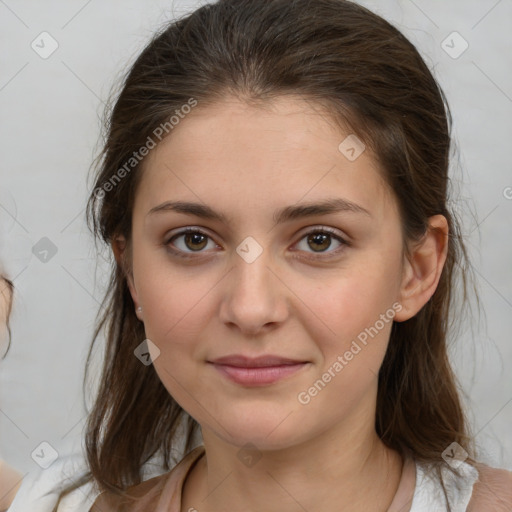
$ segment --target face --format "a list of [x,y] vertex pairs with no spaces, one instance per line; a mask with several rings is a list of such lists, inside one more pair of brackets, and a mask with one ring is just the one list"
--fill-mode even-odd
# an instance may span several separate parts
[[[401,278],[402,239],[397,205],[368,149],[354,160],[341,142],[348,136],[307,103],[297,98],[282,98],[264,107],[249,106],[233,99],[209,107],[198,105],[147,158],[133,211],[131,293],[136,305],[142,306],[146,336],[161,352],[154,360],[155,369],[171,395],[208,431],[237,446],[250,442],[263,449],[291,446],[347,424],[374,423],[378,371],[384,357],[397,305]],[[330,212],[302,208],[328,201],[353,205]],[[168,202],[198,203],[196,211],[176,210]],[[202,215],[206,208],[219,215]]]

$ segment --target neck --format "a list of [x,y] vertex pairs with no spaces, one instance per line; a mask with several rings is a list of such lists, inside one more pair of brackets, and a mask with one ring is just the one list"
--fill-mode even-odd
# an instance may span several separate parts
[[[264,450],[251,454],[254,458],[241,461],[240,448],[226,442],[212,432],[203,429],[203,437],[206,453],[195,466],[186,482],[182,500],[182,510],[197,510],[201,512],[218,512],[230,510],[257,512],[296,512],[301,510],[326,512],[343,510],[353,512],[372,510],[385,512],[392,501],[400,480],[402,461],[398,453],[386,447],[378,437],[373,427],[374,421],[364,421],[368,429],[352,428],[345,424],[324,432],[312,439],[278,450]],[[357,426],[362,424],[360,417]]]

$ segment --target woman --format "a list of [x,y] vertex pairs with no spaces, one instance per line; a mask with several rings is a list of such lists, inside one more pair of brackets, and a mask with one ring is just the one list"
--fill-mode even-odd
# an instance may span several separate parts
[[[94,482],[99,494],[90,511],[182,511],[259,510],[358,511],[510,510],[512,473],[478,464],[447,352],[447,327],[454,314],[453,294],[458,277],[466,285],[465,247],[447,195],[451,118],[441,90],[414,46],[393,25],[354,3],[341,0],[220,0],[170,24],[150,42],[130,70],[108,119],[106,144],[88,209],[94,233],[112,248],[115,261],[104,311],[95,335],[106,327],[106,352],[97,398],[89,417],[86,438],[88,473],[60,495],[79,495],[81,484]],[[164,474],[144,481],[146,463],[162,457]],[[170,471],[172,458],[184,438],[184,458]]]
[[[5,348],[10,339],[9,318],[12,307],[13,297],[13,283],[7,278],[0,273],[0,345],[3,355],[5,352]],[[0,458],[0,511],[4,511],[8,508],[21,484],[22,478],[21,474],[12,468],[4,461]]]

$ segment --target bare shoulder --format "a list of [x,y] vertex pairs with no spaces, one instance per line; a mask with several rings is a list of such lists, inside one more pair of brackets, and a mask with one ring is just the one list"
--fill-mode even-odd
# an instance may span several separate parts
[[476,464],[479,474],[479,479],[474,485],[472,497],[467,508],[467,512],[486,512],[490,510],[494,512],[512,512],[512,472],[504,469],[493,468],[483,464]]

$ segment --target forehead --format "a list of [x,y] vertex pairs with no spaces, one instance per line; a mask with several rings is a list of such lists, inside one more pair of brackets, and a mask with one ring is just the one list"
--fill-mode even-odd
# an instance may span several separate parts
[[[137,201],[148,209],[158,202],[179,198],[216,204],[221,211],[236,205],[246,210],[256,211],[265,205],[276,209],[284,205],[336,196],[340,196],[373,210],[377,217],[392,201],[392,196],[379,168],[378,162],[354,135],[343,131],[324,110],[296,97],[282,97],[264,105],[256,106],[234,99],[203,106],[199,103],[146,158]],[[347,144],[354,146],[357,158],[352,158],[354,152],[346,154]]]

